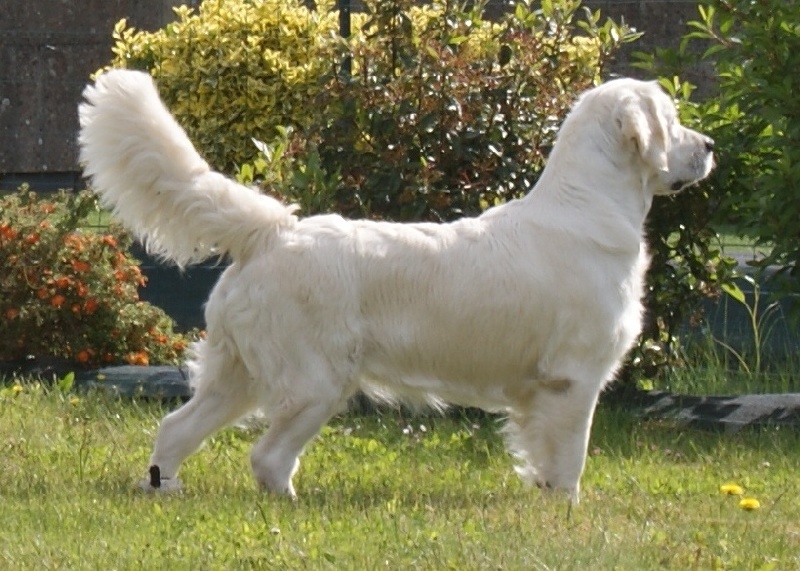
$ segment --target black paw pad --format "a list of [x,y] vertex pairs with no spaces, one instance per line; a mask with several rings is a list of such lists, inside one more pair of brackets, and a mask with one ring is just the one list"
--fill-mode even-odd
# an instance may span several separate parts
[[149,468],[150,483],[151,487],[152,487],[157,489],[161,487],[161,474],[159,466],[154,465]]

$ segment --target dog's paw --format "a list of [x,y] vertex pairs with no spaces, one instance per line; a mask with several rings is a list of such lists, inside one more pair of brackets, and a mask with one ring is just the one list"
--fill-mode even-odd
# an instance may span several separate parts
[[176,493],[182,491],[182,484],[178,478],[162,478],[159,466],[151,466],[149,469],[149,477],[140,481],[138,486],[141,491],[152,493]]

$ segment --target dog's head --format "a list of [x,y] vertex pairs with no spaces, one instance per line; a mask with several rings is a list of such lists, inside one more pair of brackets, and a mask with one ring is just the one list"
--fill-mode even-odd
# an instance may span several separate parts
[[613,127],[618,135],[624,151],[643,163],[645,176],[644,185],[654,194],[673,194],[709,175],[714,165],[713,151],[715,142],[710,138],[680,124],[673,101],[655,82],[645,82],[628,79],[611,81],[602,87],[616,98],[612,109]]

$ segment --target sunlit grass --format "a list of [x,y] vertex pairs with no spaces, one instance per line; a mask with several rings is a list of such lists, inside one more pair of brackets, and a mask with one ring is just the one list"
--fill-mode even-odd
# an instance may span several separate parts
[[[227,428],[187,462],[182,473],[187,492],[173,497],[142,495],[133,486],[143,472],[158,421],[165,411],[157,404],[114,400],[102,395],[77,395],[21,384],[22,390],[5,387],[0,398],[0,569],[459,569],[800,569],[800,487],[796,474],[800,437],[794,430],[771,429],[727,435],[692,431],[666,423],[641,422],[623,410],[601,407],[595,425],[580,503],[567,518],[567,500],[521,485],[496,431],[498,420],[484,416],[405,417],[396,412],[370,416],[344,416],[331,424],[309,450],[295,482],[301,499],[294,502],[257,493],[250,477],[247,453],[259,430]],[[738,505],[743,496],[721,494],[722,484],[739,485],[746,497],[759,501],[759,508],[748,511]]]

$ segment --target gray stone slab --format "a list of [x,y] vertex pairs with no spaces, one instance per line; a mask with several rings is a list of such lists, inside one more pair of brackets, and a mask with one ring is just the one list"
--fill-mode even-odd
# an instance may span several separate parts
[[[800,426],[800,394],[763,394],[732,396],[688,396],[659,391],[651,391],[637,394],[636,403],[643,418],[672,420],[682,424],[699,428],[735,431],[748,426],[789,425]],[[121,397],[139,397],[172,400],[188,400],[192,394],[186,369],[170,366],[117,366],[79,373],[76,377],[76,388],[107,391]]]
[[189,384],[187,371],[182,368],[171,366],[115,366],[89,371],[84,371],[76,374],[75,385],[78,390],[93,390],[106,391],[117,396],[151,398],[169,400],[188,400],[192,394]]
[[750,426],[791,425],[800,426],[800,393],[778,394],[761,394],[734,396],[687,396],[658,391],[644,393],[640,400],[642,406],[641,413],[644,418],[670,419],[685,425],[734,431]]

